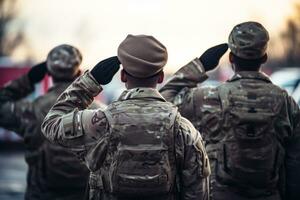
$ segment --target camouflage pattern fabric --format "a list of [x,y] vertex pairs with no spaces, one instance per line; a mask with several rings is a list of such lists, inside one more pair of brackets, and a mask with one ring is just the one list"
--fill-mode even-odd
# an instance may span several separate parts
[[[106,183],[107,179],[98,177],[110,171],[102,172],[111,164],[110,161],[116,151],[111,150],[110,147],[114,147],[114,138],[119,134],[126,136],[122,140],[137,142],[141,142],[140,149],[145,145],[141,145],[147,142],[147,138],[144,140],[134,141],[136,132],[131,129],[135,127],[138,132],[143,128],[146,135],[154,128],[156,132],[160,127],[164,131],[165,122],[171,121],[166,117],[174,108],[171,103],[167,103],[157,90],[148,88],[137,88],[125,91],[121,96],[119,100],[110,105],[104,112],[100,110],[92,110],[86,109],[92,101],[94,96],[98,95],[102,91],[102,87],[98,84],[88,71],[63,92],[44,120],[42,127],[44,135],[50,140],[63,146],[67,147],[75,153],[83,160],[91,171],[90,188],[94,189],[90,194],[90,199],[108,199],[112,200],[129,199],[140,199],[140,198],[120,196],[111,192],[111,188]],[[175,147],[165,146],[166,149],[174,148],[174,153],[176,157],[176,162],[177,178],[170,193],[165,195],[155,196],[150,193],[146,194],[142,199],[208,199],[207,178],[210,172],[209,163],[203,145],[201,135],[194,128],[189,121],[177,114],[174,123],[173,131]],[[102,188],[99,180],[103,180],[103,189],[97,194],[94,188]],[[111,116],[115,119],[121,120],[108,120],[106,116]],[[159,134],[168,134],[163,131]],[[127,163],[128,166],[134,163]],[[139,122],[144,122],[141,124],[136,124]],[[116,129],[120,131],[115,133]],[[174,185],[178,185],[177,189]]]
[[257,59],[262,57],[266,54],[269,38],[269,34],[267,30],[259,23],[255,22],[245,22],[235,26],[231,32],[228,39],[228,45],[232,53],[241,58],[248,59]]
[[[176,161],[174,153],[175,152],[174,135],[173,136],[175,119],[177,115],[177,110],[175,106],[170,105],[166,105],[164,101],[159,101],[155,104],[149,104],[148,101],[119,101],[111,104],[105,112],[106,117],[110,126],[110,142],[108,146],[107,155],[102,168],[103,179],[106,191],[120,196],[137,197],[142,197],[148,194],[155,196],[165,195],[172,191],[174,187],[176,172]],[[133,97],[146,92],[146,96],[152,91],[148,88],[138,88],[130,91],[127,95]],[[157,92],[154,89],[153,93]]]
[[79,71],[79,67],[82,61],[82,56],[79,50],[71,45],[64,44],[62,45],[57,46],[50,51],[47,57],[47,69],[51,76],[59,80],[72,80],[77,75]]
[[160,91],[165,98],[176,105],[183,116],[189,119],[198,130],[202,133],[211,165],[211,198],[216,200],[223,199],[270,199],[274,200],[285,199],[300,199],[300,189],[296,189],[300,184],[300,111],[298,106],[292,98],[283,90],[272,84],[268,77],[260,72],[237,72],[230,80],[218,87],[202,87],[197,85],[208,79],[200,60],[196,59],[180,69]]
[[70,83],[57,83],[43,96],[41,96],[31,102],[23,99],[28,95],[33,92],[34,88],[28,79],[27,74],[11,82],[4,87],[0,89],[0,126],[10,130],[14,131],[24,139],[25,149],[25,159],[28,165],[27,184],[26,195],[25,199],[33,200],[38,199],[46,200],[47,199],[83,199],[84,193],[89,172],[85,165],[81,164],[74,154],[59,145],[55,145],[48,142],[41,133],[41,124],[43,119],[59,95]]

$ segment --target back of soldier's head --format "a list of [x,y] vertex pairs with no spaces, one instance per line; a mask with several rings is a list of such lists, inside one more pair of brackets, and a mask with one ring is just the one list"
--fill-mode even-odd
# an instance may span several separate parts
[[82,61],[82,56],[80,52],[77,48],[70,45],[64,44],[63,44],[53,48],[49,53],[47,57],[47,68],[49,73],[53,78],[56,81],[71,81],[77,77],[80,72],[79,67]]
[[235,65],[241,69],[245,68],[245,70],[249,70],[259,68],[261,64],[265,62],[267,58],[267,52],[266,54],[269,39],[269,35],[267,30],[259,23],[255,22],[245,22],[235,26],[229,35],[228,44],[231,51],[231,60]]
[[[128,35],[123,42],[119,45],[118,50],[118,57],[123,67],[123,74],[125,73],[128,80],[133,84],[137,86],[144,86],[151,85],[152,82],[155,83],[159,74],[163,71],[163,68],[167,62],[168,56],[167,50],[165,46],[155,38],[153,36],[143,35]],[[127,82],[123,80],[123,78],[122,81]]]

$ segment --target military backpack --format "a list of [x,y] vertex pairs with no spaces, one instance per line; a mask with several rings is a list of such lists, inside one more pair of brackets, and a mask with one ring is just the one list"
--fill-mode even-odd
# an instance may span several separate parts
[[283,148],[278,137],[275,124],[278,123],[278,117],[283,104],[283,99],[277,88],[270,84],[264,81],[258,82],[252,82],[246,79],[237,84],[233,81],[218,87],[220,102],[221,100],[222,118],[223,120],[220,126],[223,133],[223,137],[218,143],[216,174],[217,179],[221,182],[238,189],[239,192],[247,196],[255,196],[268,195],[278,189],[279,171],[283,164],[284,152]]
[[178,111],[175,107],[168,103],[158,101],[157,104],[151,104],[137,100],[132,100],[114,103],[104,112],[109,123],[109,140],[107,154],[101,172],[104,187],[104,191],[115,195],[133,197],[151,196],[168,194],[175,188],[175,177],[176,173],[174,135],[174,121]]

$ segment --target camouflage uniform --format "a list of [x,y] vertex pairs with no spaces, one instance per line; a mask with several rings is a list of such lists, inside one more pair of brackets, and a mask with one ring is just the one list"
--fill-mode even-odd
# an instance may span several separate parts
[[34,87],[30,82],[26,74],[8,84],[0,90],[0,126],[14,131],[21,136],[24,140],[26,152],[25,153],[25,159],[28,165],[27,184],[25,199],[76,199],[83,199],[85,189],[89,174],[88,170],[72,153],[58,145],[55,145],[48,142],[41,133],[41,125],[42,121],[59,95],[65,90],[70,83],[66,82],[56,83],[45,95],[38,98],[31,102],[22,99],[34,91]]
[[[252,199],[268,199],[277,200],[281,199],[279,192],[287,199],[299,199],[300,173],[300,111],[298,106],[290,96],[283,90],[272,84],[268,77],[264,74],[260,72],[238,72],[229,80],[217,88],[197,86],[208,78],[198,57],[180,69],[160,91],[163,96],[169,101],[178,106],[179,110],[183,116],[190,120],[193,124],[203,135],[211,165],[211,195],[212,199],[229,199],[233,200]],[[273,153],[265,151],[271,143],[277,145],[276,162],[269,165],[274,169],[271,182],[266,176],[261,176],[260,183],[252,183],[255,185],[263,184],[262,188],[252,187],[251,178],[251,172],[255,173],[256,169],[262,170],[266,168],[269,163],[265,163],[260,167],[261,156],[272,157]],[[237,147],[232,144],[228,146],[223,146],[219,145],[229,137],[236,134],[250,134],[250,137],[255,138],[255,134],[269,136],[268,143],[262,144],[255,142],[252,144],[246,144],[241,148]],[[238,174],[231,174],[239,169],[238,164],[217,156],[222,155],[226,157],[222,152],[226,150],[234,158],[238,161],[243,161],[244,157],[253,161],[247,163],[248,176],[244,177]],[[253,125],[238,121],[241,114],[243,119],[252,118],[248,121],[256,121]],[[233,177],[241,180],[236,181],[232,180],[228,182],[223,182],[224,176],[229,174],[228,179]],[[257,152],[251,152],[251,148],[256,148]],[[242,113],[235,113],[236,110],[243,111]],[[244,102],[250,102],[247,106]],[[259,117],[256,113],[262,113]],[[240,185],[234,185],[237,181]],[[231,172],[230,169],[236,169]]]
[[[90,199],[126,199],[124,196],[117,196],[116,193],[112,193],[108,181],[105,176],[110,176],[112,172],[109,167],[113,167],[111,160],[114,155],[116,147],[112,146],[116,137],[121,135],[126,142],[136,145],[135,148],[142,148],[145,141],[135,141],[137,134],[150,135],[160,130],[161,136],[157,135],[158,140],[160,136],[165,137],[166,132],[171,132],[174,136],[174,149],[170,146],[166,146],[168,151],[173,149],[176,154],[176,159],[175,164],[178,174],[177,178],[178,184],[181,195],[178,199],[207,199],[206,178],[209,173],[209,163],[203,148],[201,136],[186,119],[181,117],[176,111],[175,107],[171,104],[166,102],[157,90],[149,88],[135,88],[124,92],[118,101],[112,103],[104,112],[100,110],[85,110],[89,105],[97,94],[102,91],[102,88],[90,73],[86,72],[83,76],[79,77],[59,98],[46,117],[43,123],[42,128],[44,135],[50,140],[69,148],[83,160],[91,171],[90,188]],[[175,195],[178,191],[175,186],[175,180],[172,181],[173,188],[167,195],[161,196],[149,196],[143,197],[143,199],[176,199]],[[94,191],[97,187],[104,192],[102,194],[98,194]],[[172,126],[166,131],[167,124],[171,124],[172,118],[174,122]],[[153,161],[154,157],[149,157],[149,160],[145,160],[145,164]],[[99,180],[99,169],[103,176]],[[98,181],[103,179],[103,190],[100,182]],[[129,167],[134,163],[127,163]],[[147,147],[152,150],[152,145]],[[127,199],[137,199],[133,197]]]

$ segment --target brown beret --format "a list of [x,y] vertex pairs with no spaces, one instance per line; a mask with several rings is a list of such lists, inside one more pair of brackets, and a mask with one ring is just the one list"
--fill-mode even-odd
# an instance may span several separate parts
[[138,78],[145,78],[150,77],[156,74],[162,70],[165,65],[167,61],[168,56],[166,47],[162,44],[156,39],[152,36],[142,35],[128,35],[124,41],[119,45],[118,50],[118,57],[125,71],[131,75]]

